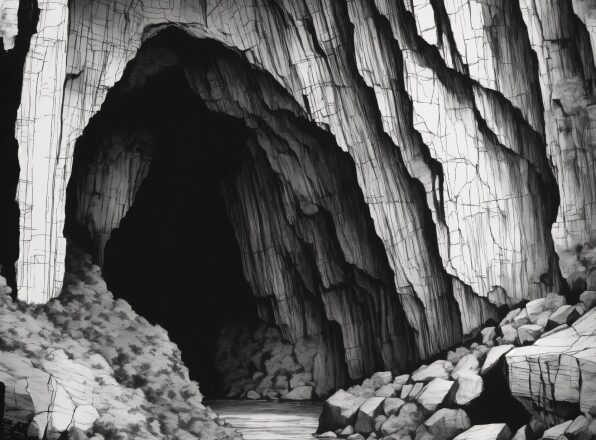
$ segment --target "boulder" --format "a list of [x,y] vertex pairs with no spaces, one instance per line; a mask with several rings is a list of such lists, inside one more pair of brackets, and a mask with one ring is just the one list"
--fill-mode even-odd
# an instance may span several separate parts
[[456,392],[454,398],[454,402],[458,405],[465,405],[469,403],[480,396],[483,390],[483,381],[482,377],[476,374],[466,375],[458,377],[456,384]]
[[382,412],[384,397],[371,397],[361,405],[357,413],[356,421],[354,428],[357,433],[368,434],[375,431],[375,418]]
[[415,432],[416,428],[424,421],[424,415],[421,409],[414,403],[405,403],[402,407],[397,416],[395,415],[390,416],[383,424],[380,431],[384,435],[390,435],[400,430],[404,430],[410,432]]
[[568,427],[572,424],[572,420],[569,420],[554,426],[550,428],[545,431],[542,437],[543,440],[557,440],[564,435]]
[[379,388],[392,382],[393,378],[393,374],[389,371],[385,371],[383,372],[378,372],[374,373],[370,379],[375,390]]
[[355,433],[347,436],[347,440],[365,440],[365,437],[358,433]]
[[504,343],[508,343],[513,344],[517,342],[518,334],[516,327],[514,324],[507,324],[503,326],[502,325],[501,330]]
[[529,320],[531,323],[535,323],[539,315],[543,313],[545,309],[546,298],[540,298],[528,302],[525,307],[525,310]]
[[522,325],[531,323],[531,321],[529,317],[528,312],[526,308],[523,308],[521,312],[516,315],[513,319],[511,323],[511,325],[515,327],[516,328]]
[[403,400],[399,398],[398,398],[393,397],[385,399],[385,400],[383,404],[383,411],[387,417],[398,413],[400,409],[405,403]]
[[389,382],[389,384],[384,385],[375,391],[375,395],[381,397],[392,397],[396,395],[396,390],[393,384]]
[[471,425],[470,420],[465,411],[461,409],[454,409],[442,408],[425,421],[424,424],[428,431],[438,439],[451,439],[456,435],[468,429]]
[[341,429],[340,437],[347,437],[355,433],[354,426],[352,425],[347,425],[342,431]]
[[493,342],[496,337],[496,327],[492,326],[490,327],[485,327],[485,328],[481,330],[482,342],[487,345],[491,345],[495,342]]
[[424,383],[420,382],[415,382],[417,383],[404,385],[403,389],[402,387],[400,398],[403,399],[409,398],[412,399],[416,397],[424,387]]
[[556,292],[551,292],[545,297],[543,307],[544,305],[544,310],[548,310],[553,311],[557,310],[561,306],[566,304],[566,300],[564,296],[559,294]]
[[540,314],[533,323],[543,328],[545,328],[548,322],[550,315],[554,312],[550,310],[546,310]]
[[553,329],[561,325],[566,324],[569,314],[575,310],[573,306],[569,305],[562,305],[553,312],[549,317],[547,324],[545,328],[548,331]]
[[261,398],[261,395],[257,392],[254,390],[250,390],[246,393],[246,397],[247,399],[256,400]]
[[533,345],[515,348],[506,354],[510,389],[513,395],[524,402],[530,402],[546,411],[552,411],[563,404],[579,405],[580,411],[587,415],[596,404],[596,349],[595,345],[596,333],[596,309],[592,309],[574,323],[572,327],[561,326],[538,339]]
[[449,379],[449,373],[453,370],[453,366],[451,362],[444,360],[438,360],[427,366],[425,364],[411,374],[414,381],[427,382],[432,380],[436,378]]
[[314,394],[314,390],[313,386],[308,386],[299,386],[293,389],[282,397],[283,400],[293,400],[297,401],[308,400],[312,400]]
[[580,436],[580,435],[588,430],[591,420],[584,415],[578,415],[567,428],[565,432],[566,437],[567,437],[571,440],[577,440]]
[[543,332],[543,328],[539,325],[535,324],[528,324],[521,326],[517,329],[519,341],[519,343],[523,345],[528,343],[532,343],[536,341],[540,337]]
[[404,374],[395,377],[393,383],[396,392],[400,392],[402,388],[405,384],[407,384],[410,379],[410,375],[408,374]]
[[337,435],[332,431],[327,431],[325,432],[316,436],[319,438],[337,438]]
[[580,302],[584,304],[586,311],[588,311],[592,309],[596,304],[596,291],[587,290],[589,291],[584,291],[580,296]]
[[342,430],[346,425],[354,424],[359,407],[368,399],[353,395],[343,390],[339,390],[324,402],[322,412],[319,419],[319,423],[318,432],[324,432],[341,428]]
[[374,431],[379,432],[383,424],[387,420],[387,416],[383,415],[384,414],[380,414],[376,416],[374,422],[375,426]]
[[456,366],[451,373],[451,379],[457,380],[461,375],[477,374],[479,370],[479,362],[475,355],[471,354],[468,354],[463,357],[459,361]]
[[290,388],[292,389],[296,388],[300,386],[308,385],[313,386],[314,384],[312,377],[312,373],[308,372],[301,372],[297,373],[293,373],[291,377],[289,383]]
[[421,392],[415,397],[422,407],[429,411],[435,411],[442,403],[454,384],[454,382],[440,378],[435,378],[423,388]]
[[501,357],[510,351],[515,347],[510,344],[505,344],[507,345],[502,345],[491,348],[488,352],[485,360],[482,366],[481,371],[483,375],[487,373],[497,364]]
[[508,427],[505,423],[495,423],[493,424],[477,425],[473,426],[467,430],[455,437],[455,440],[509,440],[511,436],[511,433]]
[[437,437],[430,433],[424,424],[421,424],[417,429],[415,435],[415,440],[437,440]]

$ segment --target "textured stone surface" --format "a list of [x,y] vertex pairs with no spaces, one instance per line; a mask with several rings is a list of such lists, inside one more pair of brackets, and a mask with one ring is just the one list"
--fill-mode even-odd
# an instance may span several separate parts
[[559,420],[574,409],[565,409],[566,405],[584,413],[589,413],[596,403],[596,350],[595,346],[596,336],[596,310],[593,309],[574,322],[572,326],[561,326],[544,335],[531,346],[515,348],[506,354],[506,361],[508,366],[510,387],[513,395],[529,406],[536,405],[544,411]]
[[439,439],[449,439],[466,430],[471,426],[470,420],[465,411],[458,409],[452,409],[442,408],[425,421],[424,424],[429,432]]
[[367,399],[355,396],[343,390],[339,390],[333,395],[325,401],[319,421],[319,425],[318,432],[325,432],[329,430],[342,429],[349,424],[353,425],[356,419],[357,412],[359,408]]
[[[92,265],[88,256],[80,255],[79,259],[69,258],[65,290],[59,299],[55,299],[42,306],[34,306],[12,301],[0,281],[0,338],[2,342],[0,353],[0,380],[6,387],[2,425],[7,438],[23,438],[27,431],[32,438],[62,439],[62,432],[75,429],[99,435],[149,439],[173,437],[188,438],[239,439],[232,429],[221,426],[214,413],[201,404],[202,397],[197,384],[189,379],[188,371],[180,359],[180,353],[162,328],[152,325],[135,313],[125,301],[114,299],[101,278],[98,267]],[[187,423],[195,419],[201,423]],[[158,418],[162,423],[151,423]]]
[[[556,227],[564,250],[589,240],[591,208],[577,212],[592,202],[589,137],[577,135],[581,127],[589,127],[589,92],[580,101],[578,114],[559,118],[571,126],[569,137],[557,136],[555,114],[561,101],[565,116],[572,111],[567,101],[550,97],[553,86],[559,93],[576,78],[591,79],[591,46],[575,34],[569,41],[582,49],[560,51],[554,65],[544,42],[552,43],[550,36],[566,30],[574,14],[557,3],[544,7],[471,1],[474,21],[455,2],[437,2],[424,8],[378,1],[330,2],[303,4],[279,1],[265,6],[239,2],[206,2],[194,7],[176,2],[166,7],[158,2],[144,2],[122,14],[123,4],[100,7],[90,0],[79,0],[71,5],[68,34],[73,44],[51,60],[59,66],[50,85],[65,92],[54,94],[59,109],[64,95],[64,110],[56,113],[58,138],[51,138],[52,148],[44,150],[42,138],[26,142],[37,157],[60,157],[47,171],[61,183],[48,188],[45,178],[23,179],[23,195],[34,195],[23,215],[38,212],[55,220],[34,225],[38,233],[25,240],[34,242],[21,258],[34,275],[39,260],[48,263],[43,287],[34,287],[23,269],[22,285],[40,294],[51,295],[60,274],[63,190],[69,174],[74,143],[145,38],[158,32],[160,24],[185,22],[184,29],[192,35],[218,40],[242,50],[250,61],[271,74],[289,92],[312,119],[335,135],[338,144],[354,158],[358,180],[368,204],[377,234],[382,239],[395,277],[393,282],[404,303],[410,324],[416,329],[422,357],[454,344],[462,333],[470,333],[496,312],[485,299],[501,304],[539,297],[560,283],[549,226],[556,213],[554,175],[559,179],[564,205]],[[565,140],[570,155],[582,155],[580,179],[574,180],[576,169],[568,165],[559,149]],[[542,17],[562,17],[562,22],[542,29],[534,25]],[[21,120],[37,122],[34,109],[22,108]],[[28,76],[24,96],[36,96],[35,81]],[[570,75],[563,75],[558,68],[570,59],[575,63]],[[52,248],[39,259],[31,257],[33,250]],[[585,37],[586,27],[580,20],[572,27]],[[44,48],[49,42],[41,38],[34,46]],[[26,170],[34,160],[23,157]],[[46,211],[45,200],[51,200],[53,206]]]
[[454,440],[510,440],[510,431],[507,425],[503,423],[494,423],[496,424],[477,425],[473,426],[464,432],[456,436]]

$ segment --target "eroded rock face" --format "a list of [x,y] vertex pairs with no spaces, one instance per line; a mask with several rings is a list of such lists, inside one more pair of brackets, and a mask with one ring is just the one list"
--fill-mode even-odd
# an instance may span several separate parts
[[[250,62],[271,74],[295,100],[295,106],[335,136],[336,142],[354,158],[357,178],[394,274],[393,283],[415,333],[422,358],[452,345],[496,313],[492,304],[510,304],[544,295],[553,285],[557,289],[560,280],[550,230],[557,211],[557,179],[563,203],[557,222],[557,245],[566,251],[591,238],[591,211],[582,209],[592,202],[593,176],[588,172],[591,159],[589,133],[593,59],[587,28],[581,20],[590,15],[584,5],[579,20],[567,3],[555,2],[546,6],[481,1],[412,3],[373,1],[256,4],[237,1],[163,5],[158,2],[146,2],[121,14],[121,4],[99,8],[90,0],[72,2],[66,37],[73,43],[56,55],[49,54],[59,78],[48,81],[58,92],[56,106],[65,108],[51,122],[61,128],[62,137],[51,140],[50,157],[61,156],[49,173],[63,183],[47,190],[44,177],[26,182],[22,194],[33,198],[22,202],[32,206],[24,215],[44,209],[46,198],[55,202],[47,214],[61,222],[64,183],[68,177],[74,142],[137,51],[143,39],[158,32],[162,23],[179,23],[193,36],[218,40],[245,53]],[[54,278],[59,279],[62,241],[53,222],[38,225],[57,246],[34,262],[25,248],[23,260],[34,274],[38,263],[49,265],[48,277],[37,291],[51,296]],[[23,128],[20,137],[34,155],[48,157],[42,138],[29,140]],[[21,119],[35,121],[34,108],[22,108]],[[25,96],[36,96],[34,79],[27,84]],[[47,8],[46,18],[67,26],[62,15],[51,16]],[[553,60],[548,53],[568,41]],[[33,158],[23,157],[24,169],[30,169]],[[40,37],[35,46],[44,49],[49,43]],[[33,243],[30,248],[47,249],[46,243]],[[583,170],[577,180],[572,162]],[[548,26],[537,28],[536,22],[548,22]]]

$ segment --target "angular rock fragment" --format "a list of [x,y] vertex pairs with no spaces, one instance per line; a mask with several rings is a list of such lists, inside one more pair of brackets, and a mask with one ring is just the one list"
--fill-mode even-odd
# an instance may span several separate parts
[[319,425],[318,432],[332,431],[336,429],[342,429],[346,426],[355,422],[357,412],[359,408],[367,399],[355,396],[343,390],[339,390],[324,402],[322,412],[319,419]]
[[457,390],[454,397],[454,402],[458,405],[466,405],[481,395],[484,387],[483,388],[484,383],[482,377],[476,374],[467,375],[461,376],[457,379],[456,384]]
[[383,424],[381,428],[381,433],[384,435],[389,435],[402,430],[410,432],[414,432],[418,426],[424,421],[424,415],[420,408],[414,403],[406,403],[400,410],[398,415],[391,415]]
[[596,291],[584,291],[580,296],[580,302],[584,304],[586,311],[587,311],[591,310],[595,305],[596,307]]
[[535,324],[527,324],[521,326],[517,329],[519,341],[521,345],[532,343],[538,339],[543,332],[543,327],[539,325]]
[[429,366],[424,365],[412,373],[412,380],[419,382],[427,382],[432,380],[436,378],[449,379],[449,373],[453,370],[453,366],[451,362],[443,360],[438,360],[428,365]]
[[490,371],[498,362],[503,355],[512,350],[514,346],[510,344],[502,345],[491,348],[486,357],[481,369],[481,374],[483,375]]
[[569,314],[575,310],[572,305],[563,305],[558,308],[550,315],[545,329],[548,331],[553,329],[561,325],[566,324]]
[[375,418],[382,412],[384,397],[372,397],[365,401],[360,407],[357,413],[356,421],[354,428],[357,433],[368,434],[375,431]]
[[380,387],[380,388],[375,391],[375,395],[377,396],[384,397],[392,397],[396,395],[396,391],[394,385],[390,383]]
[[571,420],[564,422],[554,426],[544,431],[542,438],[544,440],[557,440],[564,435],[568,427],[572,424]]
[[398,413],[400,409],[405,403],[401,398],[390,397],[392,398],[386,398],[383,404],[383,411],[386,416],[390,416]]
[[556,292],[550,292],[545,298],[543,306],[545,310],[555,311],[561,306],[566,304],[566,300],[564,296],[559,294]]
[[502,335],[504,343],[509,344],[513,344],[517,342],[518,338],[518,334],[516,326],[513,325],[515,324],[506,324],[500,328]]
[[314,390],[313,386],[303,385],[305,386],[299,386],[293,389],[281,397],[284,400],[295,400],[299,401],[306,400],[312,400],[314,395]]
[[415,397],[422,407],[429,411],[435,411],[443,402],[454,384],[454,382],[440,378],[435,378],[423,388],[421,392]]
[[393,378],[392,373],[389,371],[386,371],[382,372],[378,372],[374,373],[370,379],[375,390],[379,388],[392,382]]
[[487,327],[482,329],[481,331],[482,339],[483,344],[488,345],[492,345],[494,340],[496,337],[496,327],[492,326],[491,327]]
[[477,374],[479,370],[479,362],[475,355],[469,354],[460,359],[456,366],[451,373],[451,379],[457,380],[461,375]]
[[464,432],[456,436],[454,440],[509,440],[511,435],[510,431],[507,425],[503,423],[494,423],[496,424],[475,425]]
[[471,427],[470,420],[466,412],[460,409],[454,409],[442,408],[435,413],[428,419],[424,423],[428,431],[438,439],[450,439]]

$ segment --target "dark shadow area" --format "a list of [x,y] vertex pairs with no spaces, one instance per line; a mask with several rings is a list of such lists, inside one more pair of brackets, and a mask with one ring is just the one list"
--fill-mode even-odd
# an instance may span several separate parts
[[[164,327],[181,350],[183,360],[189,368],[192,378],[200,382],[202,392],[210,397],[218,397],[221,393],[221,377],[213,365],[216,336],[223,325],[251,316],[256,317],[256,302],[243,275],[239,247],[227,214],[221,190],[222,181],[238,172],[243,162],[249,158],[245,145],[247,130],[237,119],[208,111],[189,89],[181,70],[170,69],[154,78],[138,91],[109,98],[77,145],[77,162],[85,163],[91,159],[97,145],[102,143],[101,136],[116,130],[145,130],[155,140],[149,172],[139,189],[132,205],[106,245],[104,260],[104,276],[110,290],[118,297],[126,299],[137,313]],[[91,246],[85,232],[71,222],[67,227],[70,239]],[[74,207],[71,202],[67,208],[67,218],[73,218]],[[71,179],[71,194],[75,188]]]
[[496,423],[507,423],[513,433],[523,425],[529,422],[531,416],[525,408],[511,393],[507,377],[506,369],[502,358],[493,369],[483,376],[484,384],[484,389],[481,395],[469,404],[465,409],[470,419],[472,425]]

